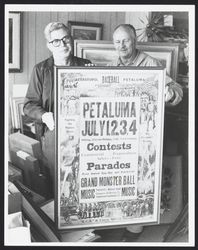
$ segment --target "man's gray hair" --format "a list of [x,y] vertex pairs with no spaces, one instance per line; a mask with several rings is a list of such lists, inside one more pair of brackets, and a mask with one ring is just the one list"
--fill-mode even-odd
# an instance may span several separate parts
[[50,38],[50,35],[52,31],[62,29],[66,30],[69,35],[70,35],[70,31],[68,27],[64,24],[60,22],[52,22],[50,23],[45,27],[44,32],[45,37],[49,42]]
[[121,24],[119,25],[114,29],[113,34],[117,29],[122,28],[126,29],[132,32],[135,38],[136,38],[136,31],[133,25],[129,24]]

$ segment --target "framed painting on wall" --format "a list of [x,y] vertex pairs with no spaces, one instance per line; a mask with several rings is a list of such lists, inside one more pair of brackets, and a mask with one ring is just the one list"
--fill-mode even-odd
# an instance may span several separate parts
[[85,40],[101,40],[102,38],[102,33],[103,25],[98,23],[92,23],[80,22],[68,21],[68,27],[70,28],[71,34],[74,40],[76,39]]
[[55,67],[55,110],[56,166],[55,221],[58,229],[69,229],[125,226],[132,224],[154,224],[159,222],[160,216],[160,204],[163,133],[165,70],[162,66],[157,68],[113,67],[67,67]]
[[9,72],[21,72],[22,56],[21,52],[22,46],[21,47],[22,35],[22,13],[20,12],[9,12],[9,17],[8,24],[9,30],[8,34],[9,38],[8,39],[9,43],[8,56],[9,68]]
[[[114,61],[118,57],[113,45],[112,41],[99,41],[79,40],[75,40],[74,43],[74,54],[77,56],[88,59],[97,66],[105,66],[109,64]],[[159,60],[166,69],[168,75],[175,81],[177,77],[178,67],[178,62],[179,44],[175,43],[165,43],[145,42],[137,42],[137,48],[148,54],[153,57]]]

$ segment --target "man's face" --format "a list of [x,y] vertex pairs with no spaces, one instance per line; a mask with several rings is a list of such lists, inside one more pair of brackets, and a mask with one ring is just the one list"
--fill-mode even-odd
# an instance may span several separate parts
[[134,34],[126,29],[122,27],[120,27],[114,32],[113,36],[113,40],[114,46],[116,50],[118,53],[119,57],[129,59],[127,58],[131,58],[135,53],[136,49],[136,40]]
[[[50,41],[48,41],[47,46],[48,48],[52,53],[54,57],[65,58],[69,57],[72,52],[72,40],[70,36],[66,30],[64,29],[59,29],[51,32],[50,37]],[[62,39],[66,40],[67,42],[62,41],[62,40],[60,41],[60,45],[56,47],[52,44],[54,43],[48,43],[54,41],[56,42],[56,39]]]

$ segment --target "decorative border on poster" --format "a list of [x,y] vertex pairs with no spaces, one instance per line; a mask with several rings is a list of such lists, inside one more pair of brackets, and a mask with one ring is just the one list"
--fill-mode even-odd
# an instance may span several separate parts
[[55,77],[56,89],[55,94],[56,144],[56,181],[55,204],[55,220],[58,229],[68,229],[127,226],[133,224],[154,224],[159,223],[161,186],[161,177],[163,138],[165,70],[161,67],[138,68],[128,67],[123,68],[113,67],[74,68],[70,67],[55,67]]

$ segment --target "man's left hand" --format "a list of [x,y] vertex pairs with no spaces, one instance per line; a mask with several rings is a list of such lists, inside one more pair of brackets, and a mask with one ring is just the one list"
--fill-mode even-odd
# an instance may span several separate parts
[[175,93],[174,95],[174,90],[172,89],[168,86],[166,86],[165,89],[165,102],[169,102],[172,101],[170,102],[175,101],[171,99],[174,99]]

